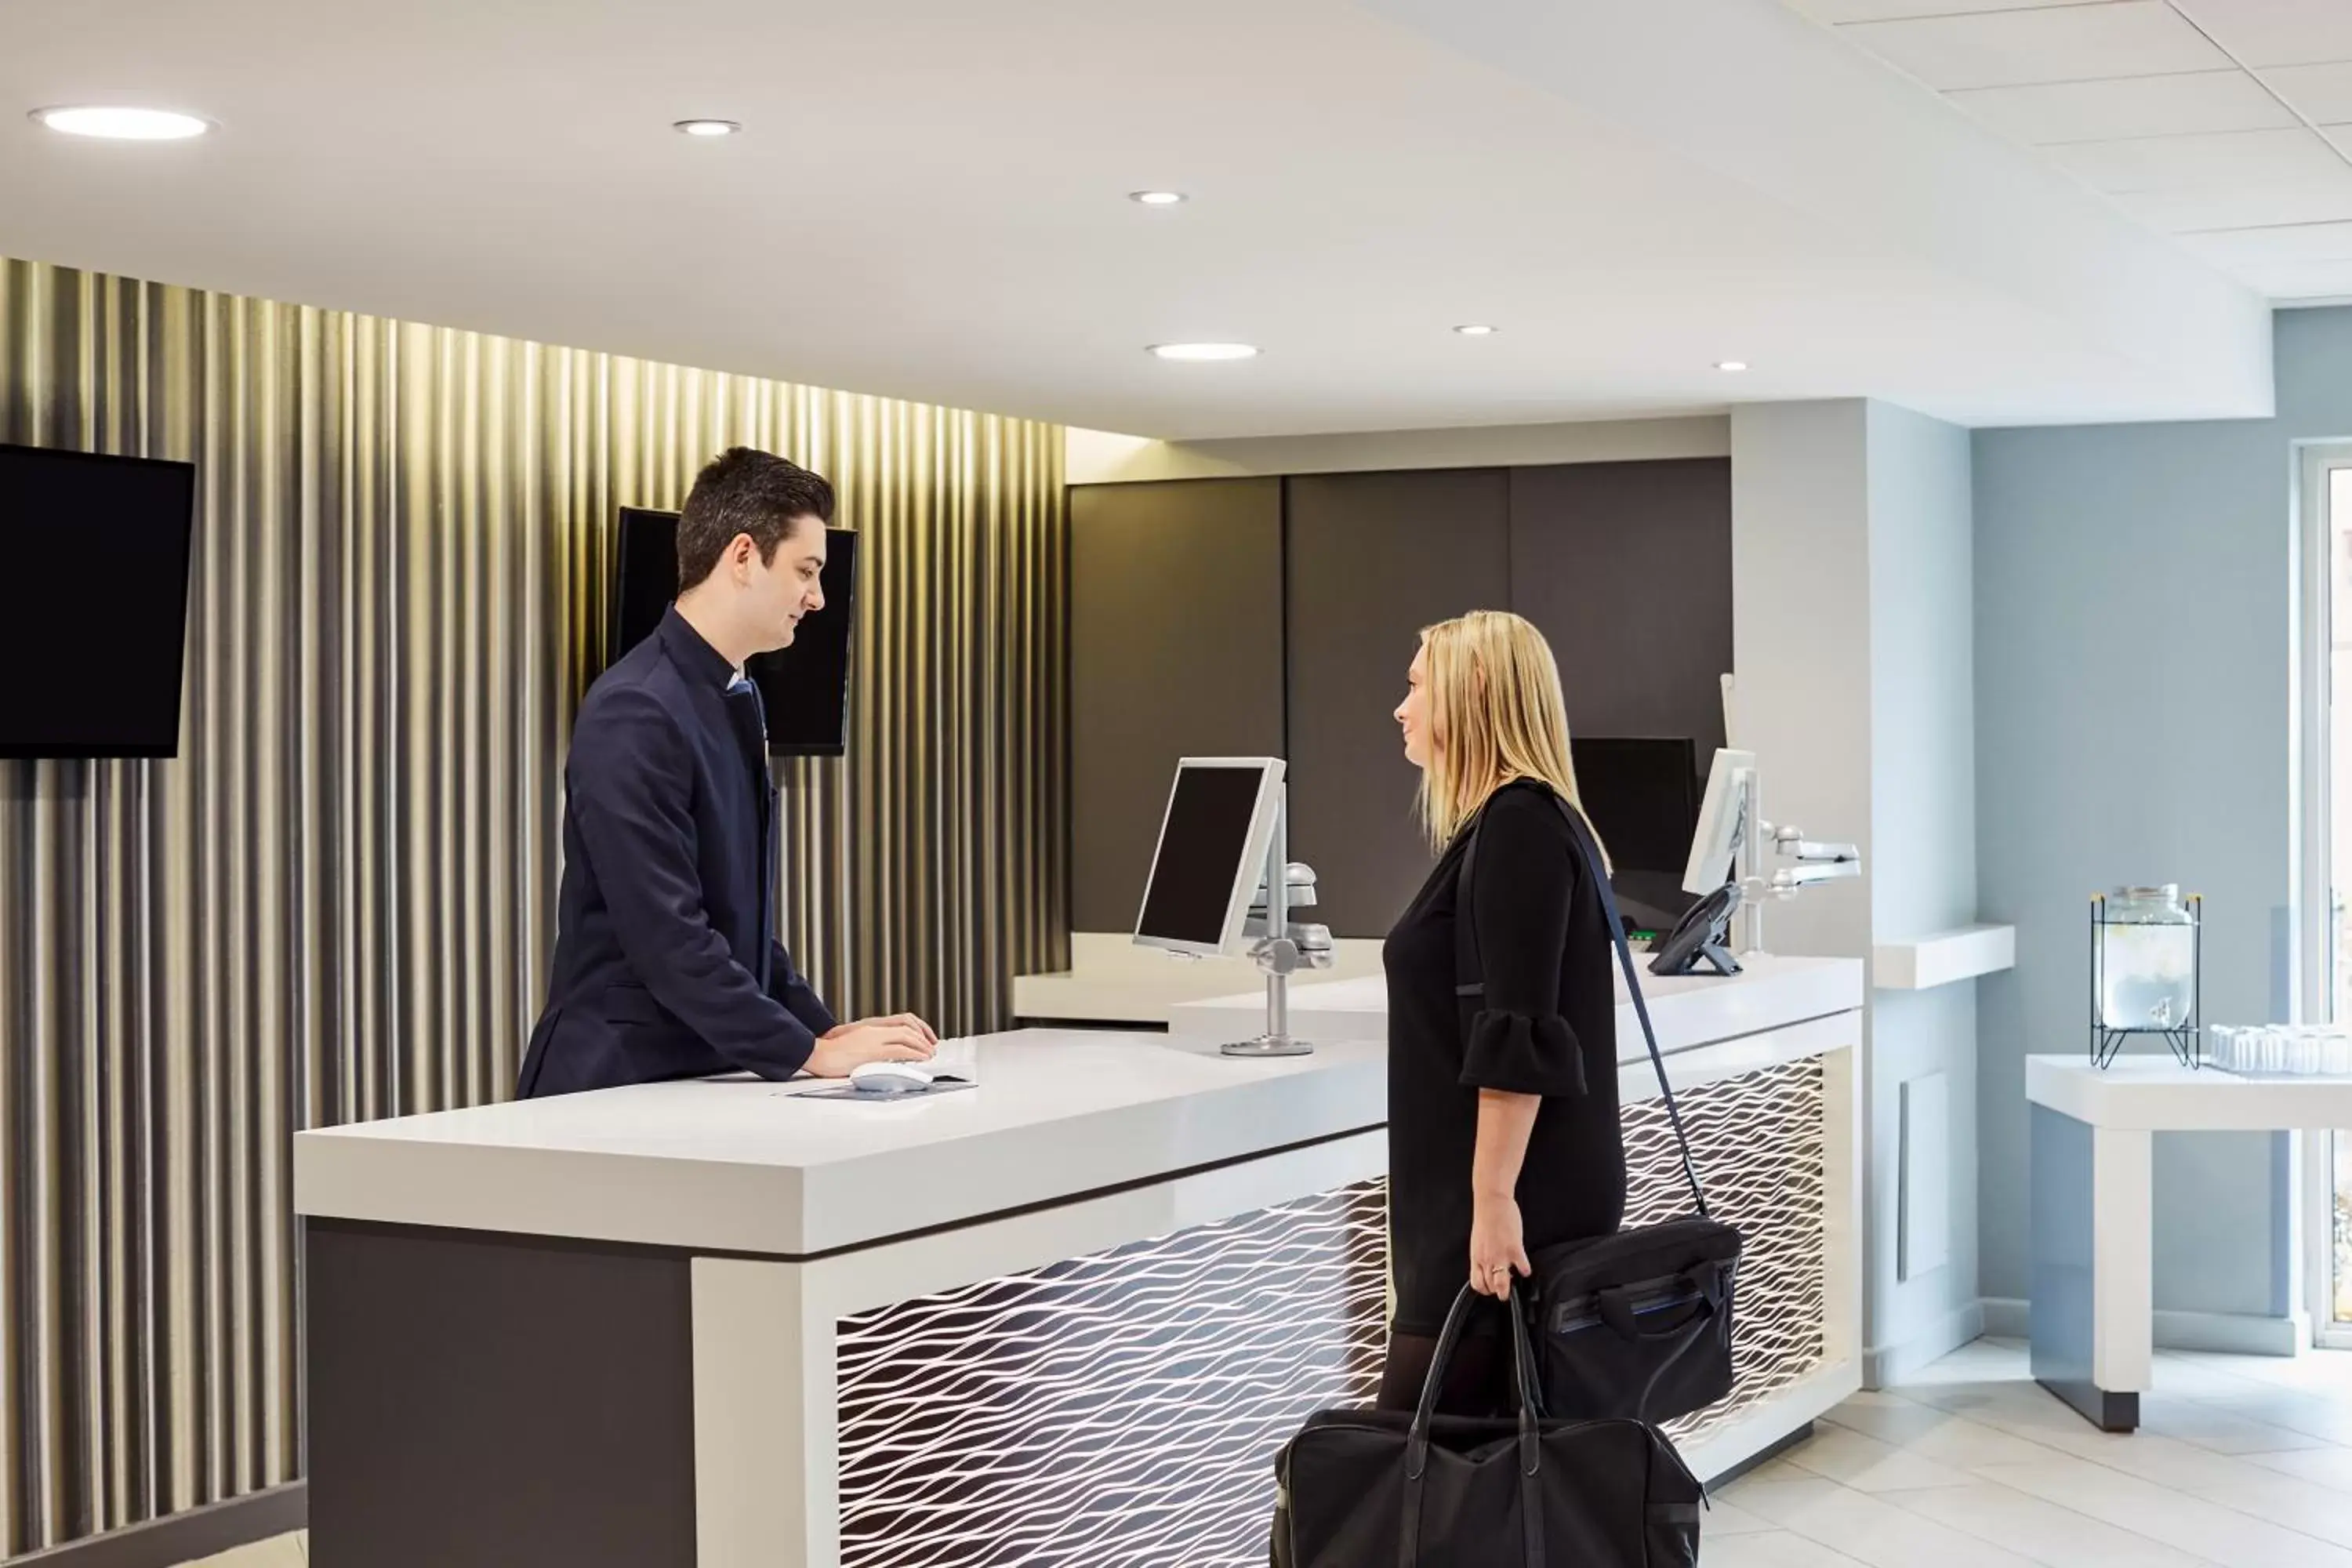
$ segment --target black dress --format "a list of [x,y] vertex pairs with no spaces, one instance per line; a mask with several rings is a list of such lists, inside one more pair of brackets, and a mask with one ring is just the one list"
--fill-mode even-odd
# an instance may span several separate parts
[[1482,812],[1471,894],[1484,995],[1471,1004],[1456,1002],[1456,882],[1469,830],[1458,834],[1384,943],[1389,1013],[1390,1238],[1396,1299],[1393,1334],[1433,1337],[1467,1278],[1478,1091],[1483,1088],[1543,1096],[1516,1188],[1528,1250],[1617,1230],[1627,1190],[1617,1087],[1613,953],[1602,905],[1549,788],[1524,780],[1496,790]]

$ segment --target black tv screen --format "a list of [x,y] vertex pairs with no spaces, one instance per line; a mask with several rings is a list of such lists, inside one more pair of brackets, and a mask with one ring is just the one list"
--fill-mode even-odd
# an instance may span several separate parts
[[[840,756],[845,749],[849,665],[856,576],[857,536],[854,530],[828,529],[827,561],[821,579],[825,606],[800,622],[792,647],[750,659],[745,672],[759,686],[766,715],[772,755]],[[676,548],[677,513],[624,507],[620,512],[606,661],[609,666],[653,632],[678,592]]]
[[[0,758],[171,757],[177,753],[181,722],[195,472],[192,464],[0,445]],[[104,625],[78,624],[61,615],[62,601],[94,585],[103,600]]]

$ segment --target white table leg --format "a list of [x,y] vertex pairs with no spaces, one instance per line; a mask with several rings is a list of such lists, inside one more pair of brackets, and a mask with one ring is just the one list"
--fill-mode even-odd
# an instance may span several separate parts
[[2038,1103],[2032,1107],[2031,1197],[2032,1214],[2032,1355],[2034,1378],[2105,1431],[2130,1431],[2139,1425],[2139,1395],[2150,1387],[2152,1373],[2152,1140],[2148,1131],[2095,1128]]

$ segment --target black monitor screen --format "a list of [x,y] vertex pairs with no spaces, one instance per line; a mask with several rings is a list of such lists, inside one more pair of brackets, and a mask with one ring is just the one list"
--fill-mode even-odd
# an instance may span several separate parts
[[1570,742],[1576,781],[1588,817],[1607,848],[1614,869],[1683,872],[1688,860],[1698,807],[1696,744],[1690,738],[1579,738]]
[[[744,668],[761,692],[772,754],[840,756],[845,751],[858,535],[853,530],[829,529],[822,581],[825,606],[802,620],[791,647],[752,658]],[[677,513],[626,508],[621,510],[607,661],[608,666],[653,632],[677,594]]]
[[1248,849],[1264,770],[1256,766],[1185,765],[1178,771],[1136,933],[1140,937],[1213,947],[1223,941],[1225,921]]
[[[195,472],[192,464],[0,446],[0,756],[22,758],[169,757],[177,753],[181,720]],[[104,584],[105,625],[102,628],[60,621],[60,599],[94,575]]]
[[1609,852],[1612,882],[1623,913],[1640,928],[1670,926],[1695,900],[1680,889],[1696,825],[1699,792],[1696,742],[1690,738],[1576,737],[1571,740],[1572,761],[1586,815]]

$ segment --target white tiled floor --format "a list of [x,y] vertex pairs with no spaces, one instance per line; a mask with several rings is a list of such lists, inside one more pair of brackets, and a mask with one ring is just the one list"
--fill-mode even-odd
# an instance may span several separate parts
[[1811,1441],[1727,1489],[1704,1523],[1706,1568],[2352,1568],[2352,1354],[2317,1352],[2293,1361],[2158,1352],[2156,1391],[2143,1399],[2143,1430],[2128,1436],[2101,1434],[2032,1382],[2021,1343],[1983,1340],[1929,1368],[1916,1383],[1891,1392],[1860,1394],[1837,1409]]
[[[1706,1568],[2352,1568],[2352,1353],[2313,1352],[2294,1361],[2158,1352],[2156,1391],[2143,1400],[2144,1429],[2129,1436],[2100,1434],[2032,1382],[2022,1344],[1989,1339],[1962,1349],[1898,1391],[1859,1394],[1837,1409],[1810,1442],[1728,1488],[1704,1520]],[[307,1538],[295,1534],[207,1560],[199,1568],[307,1568]]]

